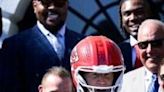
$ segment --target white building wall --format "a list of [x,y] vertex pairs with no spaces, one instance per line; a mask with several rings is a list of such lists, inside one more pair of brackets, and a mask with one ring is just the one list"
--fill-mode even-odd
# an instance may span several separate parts
[[3,26],[1,27],[3,27],[2,32],[3,32],[1,37],[0,38],[0,49],[2,44],[2,43],[4,39],[17,33],[18,32],[18,28],[17,23],[18,22],[22,19],[28,6],[29,5],[31,0],[0,0],[0,6],[2,10],[2,22]]

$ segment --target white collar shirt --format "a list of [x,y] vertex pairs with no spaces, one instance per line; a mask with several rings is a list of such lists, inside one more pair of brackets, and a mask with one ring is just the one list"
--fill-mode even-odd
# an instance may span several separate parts
[[[61,40],[60,41],[63,47],[63,53],[65,50],[65,35],[64,37],[65,33],[66,27],[64,24],[63,27],[61,29],[61,31],[60,29],[56,35],[53,34],[49,31],[38,21],[37,20],[37,25],[41,31],[46,37],[50,43],[53,47],[56,52],[57,52],[57,43],[56,43],[58,39]],[[60,37],[58,38],[58,36],[57,36],[58,35],[60,35]]]

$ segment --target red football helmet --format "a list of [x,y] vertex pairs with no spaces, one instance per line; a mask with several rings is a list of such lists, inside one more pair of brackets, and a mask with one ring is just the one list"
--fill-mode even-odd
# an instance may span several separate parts
[[[123,58],[120,50],[118,46],[111,40],[110,39],[103,36],[89,36],[82,40],[73,48],[70,59],[71,65],[71,71],[73,78],[74,83],[78,92],[84,92],[84,87],[88,89],[89,91],[90,92],[95,92],[92,90],[99,89],[109,89],[114,91],[116,88],[118,89],[122,82],[122,77],[124,73],[125,67],[124,68]],[[104,87],[88,85],[86,81],[83,77],[80,72],[85,72],[104,73],[115,73],[119,72],[119,76],[117,78],[115,82],[112,86]]]

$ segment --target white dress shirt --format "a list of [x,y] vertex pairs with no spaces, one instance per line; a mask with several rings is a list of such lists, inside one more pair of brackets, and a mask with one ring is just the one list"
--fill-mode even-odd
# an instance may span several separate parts
[[[58,41],[59,39],[61,44],[59,45],[62,45],[62,51],[59,52],[63,52],[64,55],[65,49],[65,35],[64,37],[65,33],[66,26],[64,25],[61,29],[61,31],[60,29],[56,35],[55,35],[49,31],[38,21],[37,20],[37,25],[39,29],[40,29],[43,34],[44,35],[45,35],[48,40],[53,47],[56,52],[58,53],[58,48],[59,44]],[[61,37],[58,36],[59,34],[60,36]]]

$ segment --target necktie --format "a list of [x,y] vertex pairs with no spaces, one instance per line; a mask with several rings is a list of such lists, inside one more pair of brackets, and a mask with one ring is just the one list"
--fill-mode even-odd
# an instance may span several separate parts
[[134,67],[137,68],[141,67],[142,66],[143,66],[140,59],[139,53],[139,49],[138,45],[135,45],[134,47],[136,51],[136,59]]
[[155,73],[152,77],[152,81],[150,85],[149,86],[148,92],[158,92],[159,85],[158,82],[157,75]]
[[59,34],[55,37],[57,37],[57,41],[56,48],[57,51],[56,52],[60,60],[64,57],[64,53],[65,49],[64,48],[64,44],[62,40],[62,35]]
[[63,39],[62,40],[62,35],[58,34],[57,34],[55,38],[52,34],[48,34],[48,36],[51,38],[47,38],[51,41],[50,42],[54,49],[57,55],[60,60],[64,57],[65,48],[64,47],[64,41],[62,41]]

